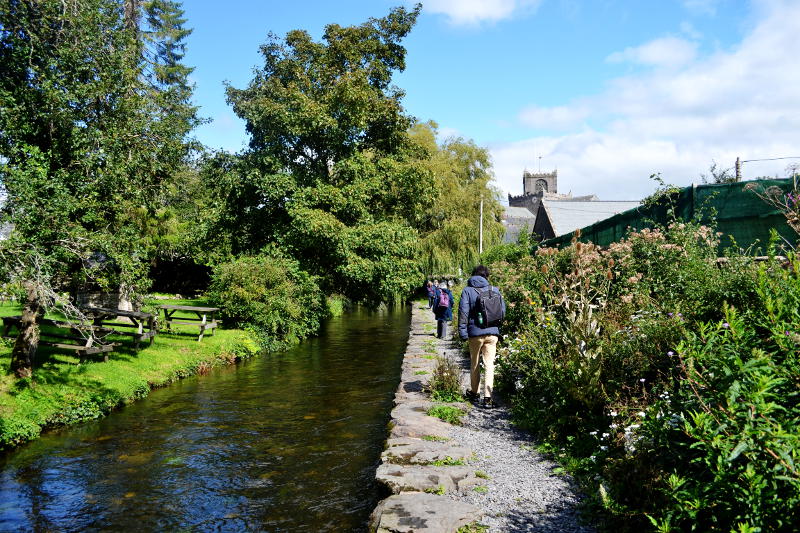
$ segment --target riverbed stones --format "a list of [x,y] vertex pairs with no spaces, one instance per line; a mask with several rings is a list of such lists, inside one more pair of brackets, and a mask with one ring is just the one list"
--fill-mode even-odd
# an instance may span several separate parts
[[475,506],[455,501],[445,496],[416,492],[409,492],[394,495],[380,502],[372,514],[370,530],[379,533],[453,533],[459,528],[480,520],[481,514]]

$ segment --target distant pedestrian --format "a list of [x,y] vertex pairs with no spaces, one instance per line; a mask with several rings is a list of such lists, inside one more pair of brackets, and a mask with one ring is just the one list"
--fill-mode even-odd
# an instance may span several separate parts
[[426,289],[428,297],[428,307],[430,310],[433,306],[433,304],[435,296],[435,290],[433,284],[429,279],[426,284]]
[[434,312],[437,322],[437,337],[442,339],[447,338],[447,323],[452,320],[453,297],[452,293],[445,282],[442,282],[437,291],[433,306]]
[[[462,292],[459,307],[459,335],[462,340],[468,340],[471,359],[471,387],[467,394],[471,400],[480,400],[483,407],[490,408],[494,406],[492,398],[494,375],[494,363],[500,331],[499,327],[505,315],[505,303],[499,290],[488,283],[489,271],[486,266],[478,265],[473,271],[467,285]],[[480,363],[482,359],[484,367],[484,394],[479,396],[480,376]]]

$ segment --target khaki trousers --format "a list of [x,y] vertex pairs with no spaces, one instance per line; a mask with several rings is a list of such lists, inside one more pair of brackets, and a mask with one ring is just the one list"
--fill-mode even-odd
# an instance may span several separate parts
[[498,337],[494,335],[483,335],[469,338],[469,345],[471,360],[471,391],[475,394],[479,394],[480,376],[480,370],[479,363],[481,357],[484,365],[484,397],[491,397],[493,388],[494,374],[494,363],[496,352]]

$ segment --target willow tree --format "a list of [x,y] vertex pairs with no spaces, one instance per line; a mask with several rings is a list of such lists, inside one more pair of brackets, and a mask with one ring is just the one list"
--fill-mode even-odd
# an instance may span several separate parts
[[[249,226],[256,249],[266,244],[262,235],[271,233],[276,243],[297,258],[305,270],[321,277],[323,287],[330,292],[341,292],[354,299],[374,302],[391,300],[404,295],[419,282],[420,268],[415,254],[418,235],[415,226],[431,200],[432,179],[429,170],[419,163],[407,132],[414,120],[404,112],[401,101],[404,92],[391,84],[393,73],[404,70],[406,49],[399,44],[412,29],[421,9],[419,5],[412,10],[398,7],[385,16],[354,26],[327,25],[319,43],[303,30],[290,31],[283,40],[274,36],[260,49],[265,62],[245,89],[227,88],[228,99],[237,115],[244,119],[252,140],[237,175],[250,185],[238,187],[252,203],[237,206],[236,221],[260,213],[271,213],[281,228]],[[276,196],[262,188],[276,183],[283,194]]]
[[499,193],[492,185],[491,161],[488,151],[471,141],[458,137],[449,138],[440,143],[435,139],[438,132],[436,122],[415,124],[411,131],[412,139],[422,148],[424,156],[421,161],[435,176],[435,201],[425,212],[419,225],[421,236],[418,246],[420,256],[425,272],[429,274],[455,274],[460,270],[469,272],[479,261],[480,213],[483,202],[483,245],[485,249],[502,241],[504,228],[501,222],[502,207],[498,200]]

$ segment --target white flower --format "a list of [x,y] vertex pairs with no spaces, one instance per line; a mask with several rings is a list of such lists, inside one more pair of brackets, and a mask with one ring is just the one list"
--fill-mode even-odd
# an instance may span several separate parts
[[593,436],[597,435],[598,432],[596,431],[591,431],[593,432],[588,433]]
[[646,416],[645,412],[641,411],[637,413],[637,415],[643,418],[647,417]]

